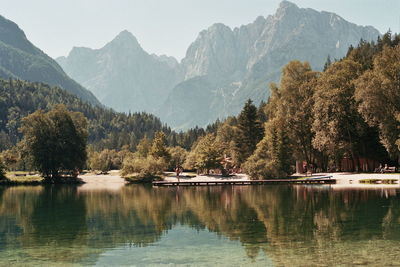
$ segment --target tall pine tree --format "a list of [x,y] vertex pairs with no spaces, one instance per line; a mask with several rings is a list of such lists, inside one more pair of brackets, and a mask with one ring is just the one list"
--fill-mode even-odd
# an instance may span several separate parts
[[263,136],[263,128],[261,123],[259,119],[257,107],[253,104],[252,100],[249,99],[246,103],[243,109],[238,117],[237,132],[235,136],[235,159],[237,164],[241,164],[246,161],[247,158],[252,155],[256,148],[256,146]]

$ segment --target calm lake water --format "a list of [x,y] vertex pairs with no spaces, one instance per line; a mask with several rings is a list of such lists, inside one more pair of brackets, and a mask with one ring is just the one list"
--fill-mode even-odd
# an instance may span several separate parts
[[393,189],[359,190],[334,190],[329,186],[253,186],[178,188],[156,188],[128,185],[117,191],[92,191],[72,186],[32,187],[0,187],[0,266],[111,266],[185,265],[222,266],[246,266],[250,264],[257,266],[346,266],[357,265],[380,266],[400,266],[400,191]]

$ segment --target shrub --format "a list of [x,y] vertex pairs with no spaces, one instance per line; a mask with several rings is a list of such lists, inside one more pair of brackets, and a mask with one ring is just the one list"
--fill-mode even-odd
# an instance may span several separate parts
[[128,176],[135,176],[139,178],[153,178],[157,176],[162,174],[167,165],[164,159],[161,158],[157,159],[151,156],[145,158],[137,157],[130,157],[126,158],[123,164],[121,175],[125,177]]
[[100,152],[93,152],[89,154],[89,164],[91,169],[94,170],[98,170],[102,172],[107,172],[113,169],[120,169],[122,164],[121,162],[123,157],[122,152],[118,152],[114,150],[104,149],[106,150],[104,150]]

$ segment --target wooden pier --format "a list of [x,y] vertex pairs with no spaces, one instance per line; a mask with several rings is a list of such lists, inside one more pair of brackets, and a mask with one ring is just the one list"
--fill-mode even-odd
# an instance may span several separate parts
[[255,185],[278,184],[336,184],[336,179],[332,179],[331,177],[325,177],[323,178],[301,179],[281,179],[259,180],[222,180],[200,181],[156,181],[152,182],[153,186],[204,186],[237,185]]

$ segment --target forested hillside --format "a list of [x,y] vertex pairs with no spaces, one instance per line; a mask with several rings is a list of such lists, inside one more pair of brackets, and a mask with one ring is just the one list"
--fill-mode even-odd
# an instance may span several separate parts
[[115,112],[114,110],[91,105],[87,103],[59,88],[49,86],[42,83],[34,83],[17,80],[0,80],[0,151],[8,148],[14,145],[20,140],[21,136],[19,129],[21,125],[21,119],[31,113],[39,109],[46,111],[50,110],[55,104],[65,104],[69,110],[82,112],[86,116],[89,121],[89,142],[96,149],[120,149],[124,146],[128,146],[130,150],[134,150],[139,141],[145,136],[152,138],[156,132],[161,131],[166,133],[169,144],[173,146],[180,145],[186,148],[190,148],[193,143],[199,136],[204,134],[204,130],[196,128],[191,130],[186,133],[176,133],[171,131],[169,127],[163,125],[157,117],[146,113],[136,113],[128,114]]

